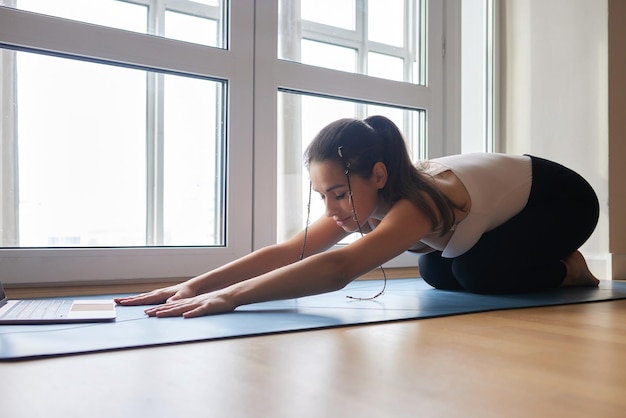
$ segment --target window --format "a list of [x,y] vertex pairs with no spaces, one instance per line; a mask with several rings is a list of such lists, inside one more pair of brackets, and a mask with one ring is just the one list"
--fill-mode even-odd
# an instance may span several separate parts
[[[250,252],[252,231],[252,158],[253,38],[246,30],[253,26],[253,4],[180,1],[95,1],[88,4],[78,1],[5,1],[0,9],[0,103],[2,118],[0,188],[1,231],[0,274],[5,282],[52,282],[189,277]],[[249,109],[244,114],[231,109]]]
[[[440,1],[412,0],[345,0],[332,2],[335,14],[321,13],[323,1],[299,0],[251,1],[119,0],[70,1],[0,0],[0,103],[2,118],[0,188],[1,232],[0,273],[7,282],[81,282],[128,279],[167,279],[193,276],[287,236],[302,226],[303,214],[284,197],[301,194],[307,174],[302,172],[302,150],[324,123],[341,117],[386,114],[402,127],[415,158],[443,154],[443,32],[444,10]],[[401,23],[386,31],[380,23],[389,19]]]
[[[298,1],[284,0],[279,2],[278,57],[302,63],[393,80],[425,85],[426,67],[426,1],[418,0],[350,0],[334,1],[302,0]],[[326,10],[334,10],[328,14]]]
[[[338,2],[326,1],[303,0],[299,2],[279,1],[278,58],[350,73],[364,74],[382,79],[426,85],[426,67],[425,26],[426,2],[415,0],[346,0]],[[424,158],[426,110],[417,108],[411,109],[370,104],[365,101],[320,96],[294,91],[282,91],[279,87],[278,108],[278,194],[277,215],[282,222],[277,223],[277,241],[286,240],[301,229],[306,221],[306,206],[308,202],[308,178],[302,170],[302,162],[295,157],[302,154],[309,142],[324,125],[340,117],[364,117],[375,114],[383,114],[393,120],[405,135],[414,158]],[[312,220],[323,214],[323,204],[313,201],[311,209]],[[294,205],[293,196],[302,196],[301,202]],[[334,13],[320,13],[332,9]],[[331,88],[325,94],[334,94]],[[363,99],[372,99],[365,93]]]
[[[279,215],[275,231],[267,231],[275,241],[284,241],[305,226],[308,197],[308,177],[302,165],[302,152],[318,131],[329,122],[342,117],[364,117],[380,113],[393,120],[401,128],[414,159],[440,154],[442,131],[438,119],[442,112],[442,103],[432,98],[442,97],[441,56],[431,51],[441,50],[442,36],[428,26],[436,27],[443,11],[441,3],[416,0],[397,0],[289,1],[279,1],[277,29],[278,33],[277,59],[267,79],[262,71],[257,73],[258,84],[266,86],[273,82],[271,88],[278,92],[277,102],[276,155],[266,157],[277,167],[276,202],[256,211],[262,214],[271,209]],[[323,214],[323,205],[313,200],[310,219],[315,219]],[[257,51],[272,50],[269,43],[257,45]],[[346,241],[355,239],[353,234]],[[323,12],[332,9],[333,13]]]
[[226,3],[222,0],[91,0],[87,2],[83,0],[1,0],[0,5],[15,7],[22,10],[119,29],[160,36],[168,38],[222,48],[227,44],[227,16],[228,9]]
[[496,118],[496,100],[495,87],[497,83],[496,58],[494,54],[498,48],[494,45],[498,38],[495,34],[496,29],[495,14],[496,1],[492,0],[464,0],[461,16],[462,38],[462,52],[461,65],[462,71],[461,94],[461,104],[462,116],[461,126],[463,140],[460,151],[464,153],[477,152],[492,152],[498,150]]
[[222,129],[225,83],[221,82],[30,53],[4,50],[7,66],[14,64],[16,100],[3,106],[5,115],[15,115],[14,158],[17,163],[16,175],[3,196],[6,207],[15,209],[4,213],[4,224],[13,226],[2,237],[3,247],[122,247],[192,245],[224,245],[224,133]]
[[[424,145],[426,111],[418,109],[406,109],[365,103],[356,101],[316,96],[300,93],[279,91],[278,100],[278,173],[277,216],[282,222],[277,223],[277,238],[278,242],[286,240],[302,229],[306,222],[309,187],[308,176],[303,166],[301,156],[312,139],[324,126],[340,117],[365,117],[373,115],[383,115],[389,118],[402,129],[409,149],[414,159],[424,158],[423,143]],[[323,215],[325,207],[320,199],[311,199],[311,221]],[[357,233],[346,238],[345,243],[355,239]],[[301,196],[300,201],[294,202],[293,196]],[[294,183],[294,178],[299,180]]]

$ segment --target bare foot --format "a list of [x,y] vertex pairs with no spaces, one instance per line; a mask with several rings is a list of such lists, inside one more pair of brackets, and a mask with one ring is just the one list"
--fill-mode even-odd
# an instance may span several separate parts
[[562,260],[566,267],[567,273],[565,278],[562,283],[562,287],[583,286],[597,287],[599,284],[599,280],[591,273],[583,256],[579,251],[576,251],[569,255],[566,259]]

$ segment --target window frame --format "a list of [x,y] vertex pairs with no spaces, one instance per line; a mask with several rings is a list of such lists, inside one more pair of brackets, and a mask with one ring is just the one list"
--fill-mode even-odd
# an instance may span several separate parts
[[[429,0],[427,10],[429,22],[427,40],[428,53],[427,86],[412,84],[347,73],[280,60],[277,56],[278,1],[237,0],[229,2],[229,49],[220,49],[28,12],[0,6],[0,46],[10,48],[186,75],[214,78],[228,81],[226,189],[226,247],[78,248],[0,249],[0,277],[5,283],[28,284],[82,283],[181,279],[202,273],[276,241],[276,217],[266,214],[276,213],[277,95],[279,90],[290,90],[412,108],[427,109],[427,157],[436,157],[460,150],[460,69],[460,54],[446,51],[460,51],[460,2],[448,0]],[[407,263],[416,265],[412,255]]]
[[[460,77],[460,74],[444,74],[444,43],[447,27],[444,23],[446,13],[453,13],[461,6],[451,2],[429,0],[426,5],[426,14],[428,22],[426,40],[427,54],[426,85],[395,81],[340,71],[278,59],[278,41],[261,35],[269,33],[278,33],[278,3],[274,2],[261,9],[257,8],[255,71],[255,178],[260,180],[255,190],[263,188],[264,193],[258,193],[254,203],[254,220],[255,230],[253,247],[257,249],[273,243],[277,240],[277,219],[266,217],[266,213],[277,213],[276,195],[277,191],[277,144],[275,139],[278,133],[276,113],[278,91],[297,92],[416,109],[427,110],[425,156],[430,158],[441,156],[450,148],[460,149],[460,136],[454,135],[447,138],[448,144],[444,144],[444,85],[446,77]],[[416,266],[416,255],[407,253],[385,264],[386,267]],[[448,57],[453,69],[459,57]],[[449,133],[458,132],[458,128],[450,128]],[[449,121],[450,125],[458,125],[458,122]]]
[[[405,29],[404,38],[405,48],[393,45],[389,45],[375,41],[365,40],[365,29],[367,25],[368,13],[366,9],[368,5],[358,4],[355,11],[355,30],[331,27],[317,22],[302,20],[301,25],[301,39],[338,45],[356,50],[358,56],[356,73],[365,74],[367,57],[370,52],[403,59],[403,72],[405,80],[409,79],[413,70],[411,66],[415,57],[412,56],[413,48],[417,54],[424,46],[425,40],[416,32],[419,25],[414,25],[409,16],[417,12],[414,8],[418,9],[423,6],[427,10],[428,0],[404,0],[404,22]],[[425,84],[426,71],[423,60],[418,60],[419,66],[416,76],[417,80],[412,80],[412,83],[421,85]],[[414,36],[419,46],[412,45]],[[423,19],[419,24],[424,24],[428,19]],[[354,0],[358,3],[368,0]],[[342,40],[336,42],[337,37]]]
[[0,6],[0,46],[14,50],[34,52],[175,74],[223,80],[227,81],[226,136],[227,140],[226,175],[226,246],[220,247],[68,248],[0,248],[0,277],[4,283],[40,283],[55,284],[67,282],[82,283],[127,280],[168,280],[192,276],[249,253],[251,249],[252,225],[252,151],[253,48],[254,40],[249,28],[253,28],[254,14],[254,1],[232,2],[229,20],[230,38],[228,50],[210,47],[149,35],[110,28]]

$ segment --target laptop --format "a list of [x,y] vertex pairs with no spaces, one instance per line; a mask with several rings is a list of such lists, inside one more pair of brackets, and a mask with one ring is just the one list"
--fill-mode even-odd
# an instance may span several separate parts
[[99,299],[86,299],[82,300],[66,298],[43,299],[43,298],[32,299],[8,300],[1,282],[0,285],[0,325],[45,324],[52,324],[98,322],[114,321],[116,317],[116,305],[113,300]]

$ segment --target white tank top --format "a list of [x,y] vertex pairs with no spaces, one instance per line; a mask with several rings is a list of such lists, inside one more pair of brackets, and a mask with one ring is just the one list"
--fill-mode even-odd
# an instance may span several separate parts
[[421,241],[437,250],[442,251],[442,257],[454,258],[468,251],[480,238],[482,234],[499,226],[520,212],[528,202],[532,180],[532,170],[530,157],[525,156],[490,153],[476,153],[450,156],[429,160],[424,171],[428,174],[435,175],[450,170],[458,177],[465,187],[471,199],[471,206],[467,217],[457,224],[451,234],[447,234],[443,237],[433,236]]

